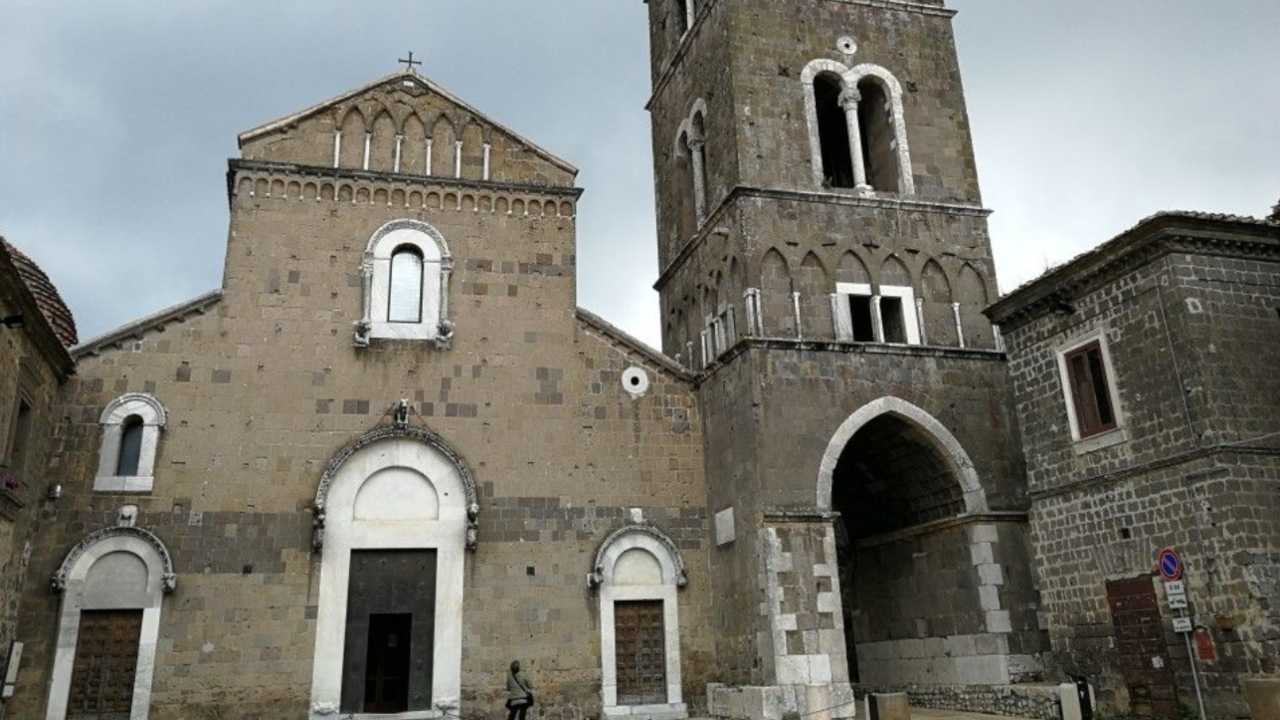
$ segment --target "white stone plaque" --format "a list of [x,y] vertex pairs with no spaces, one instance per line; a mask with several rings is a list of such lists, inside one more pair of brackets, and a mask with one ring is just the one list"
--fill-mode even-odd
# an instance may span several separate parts
[[1175,632],[1182,633],[1189,633],[1193,631],[1192,621],[1191,618],[1185,617],[1173,618],[1173,628]]
[[1184,594],[1169,594],[1167,597],[1168,606],[1172,609],[1186,609],[1188,606],[1187,596]]

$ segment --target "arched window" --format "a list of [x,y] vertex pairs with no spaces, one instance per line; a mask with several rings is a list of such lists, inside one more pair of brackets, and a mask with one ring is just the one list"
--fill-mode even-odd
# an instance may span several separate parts
[[373,339],[400,340],[431,340],[441,349],[449,346],[454,328],[448,317],[448,291],[452,265],[452,260],[443,236],[429,224],[413,220],[397,220],[383,226],[370,238],[362,268],[364,277],[364,298],[362,319],[356,324],[355,345],[366,348]]
[[160,435],[165,425],[167,413],[156,397],[143,393],[130,393],[117,398],[106,407],[100,417],[102,432],[98,469],[93,490],[101,492],[149,492],[153,489],[155,468]]
[[843,86],[841,78],[832,73],[821,73],[814,79],[813,90],[816,109],[824,183],[830,187],[853,188],[855,183],[846,112],[841,105]]
[[410,245],[399,246],[392,254],[390,266],[388,309],[388,322],[397,323],[418,323],[422,321],[423,279],[424,262],[421,251],[417,247]]
[[899,192],[899,172],[895,136],[893,113],[888,97],[880,80],[869,77],[864,79],[856,86],[861,99],[858,105],[858,122],[867,181],[875,191]]
[[678,38],[683,38],[684,34],[689,30],[691,24],[690,9],[693,0],[670,0],[670,4],[672,8],[672,13],[674,17]]
[[121,476],[136,476],[138,472],[144,427],[144,420],[138,415],[130,415],[122,425],[122,429],[116,475]]
[[[632,525],[616,531],[605,540],[596,555],[588,583],[599,593],[601,640],[602,698],[606,717],[629,714],[627,709],[638,706],[662,706],[668,711],[664,716],[687,717],[687,709],[682,698],[679,619],[677,590],[688,583],[683,562],[673,542],[664,534],[651,525]],[[665,661],[659,674],[653,664],[636,662],[649,648],[662,648]]]

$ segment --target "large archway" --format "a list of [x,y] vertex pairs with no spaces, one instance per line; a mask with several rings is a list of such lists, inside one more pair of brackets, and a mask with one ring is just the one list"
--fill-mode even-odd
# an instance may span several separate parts
[[979,587],[982,582],[971,548],[973,534],[960,519],[986,510],[985,496],[969,458],[949,430],[922,410],[897,398],[881,398],[853,414],[833,437],[819,480],[819,504],[840,514],[835,530],[847,654],[851,681],[881,686],[999,681],[999,677],[982,678],[966,676],[967,657],[978,654],[973,638],[990,633]]

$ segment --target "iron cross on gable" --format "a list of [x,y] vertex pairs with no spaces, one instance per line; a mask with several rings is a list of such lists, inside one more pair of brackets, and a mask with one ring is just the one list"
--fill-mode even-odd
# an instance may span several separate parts
[[416,65],[422,65],[422,61],[414,59],[414,53],[409,50],[407,59],[405,58],[398,59],[398,62],[406,65],[406,69],[411,72],[416,72],[413,67]]

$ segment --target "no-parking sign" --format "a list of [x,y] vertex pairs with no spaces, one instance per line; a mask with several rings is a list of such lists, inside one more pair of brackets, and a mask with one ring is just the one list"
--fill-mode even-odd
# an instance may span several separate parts
[[1157,569],[1164,580],[1169,581],[1176,581],[1182,578],[1183,572],[1183,563],[1179,554],[1171,547],[1166,547],[1159,552],[1157,560]]

